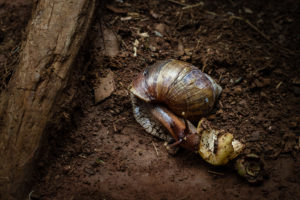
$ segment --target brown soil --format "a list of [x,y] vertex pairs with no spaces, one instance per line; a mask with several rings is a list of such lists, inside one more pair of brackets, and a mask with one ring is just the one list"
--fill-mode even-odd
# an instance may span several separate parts
[[[51,132],[48,138],[48,145],[43,148],[31,195],[32,199],[195,199],[300,199],[299,151],[300,147],[299,110],[300,81],[299,72],[300,56],[299,17],[299,2],[291,0],[283,2],[279,1],[203,1],[204,5],[182,11],[183,6],[167,1],[125,1],[121,3],[114,1],[110,5],[100,4],[90,34],[89,46],[83,50],[79,57],[85,67],[75,73],[80,81],[78,90],[79,97],[71,115],[65,113],[65,127],[57,132]],[[163,146],[163,142],[147,134],[134,120],[127,87],[137,74],[145,67],[157,61],[170,58],[174,58],[192,63],[216,79],[224,89],[220,98],[211,114],[207,117],[215,128],[227,130],[246,143],[248,151],[259,155],[266,163],[267,178],[260,185],[251,185],[237,175],[230,164],[224,167],[214,167],[207,164],[198,156],[184,150],[173,156],[169,155]],[[20,44],[25,22],[30,16],[32,4],[19,1],[13,4],[1,0],[0,5],[0,47],[7,46],[0,54],[1,70],[11,62],[10,74],[17,61],[17,57],[13,59],[11,55]],[[100,103],[94,104],[94,87],[100,77],[104,77],[109,70],[114,72],[116,89],[112,95]],[[103,30],[109,28],[114,32],[120,45],[120,52],[113,58],[103,55]],[[133,42],[138,39],[137,56],[133,56]],[[186,4],[193,5],[196,1],[185,1]],[[140,33],[148,33],[150,37],[142,37]],[[6,83],[0,83],[4,88],[10,76],[6,76]],[[8,44],[10,37],[14,43]]]
[[0,92],[6,87],[9,80],[12,74],[14,68],[18,62],[18,58],[21,47],[21,40],[26,36],[25,31],[25,27],[31,15],[32,4],[30,0],[18,0],[14,1],[4,0],[0,0]]

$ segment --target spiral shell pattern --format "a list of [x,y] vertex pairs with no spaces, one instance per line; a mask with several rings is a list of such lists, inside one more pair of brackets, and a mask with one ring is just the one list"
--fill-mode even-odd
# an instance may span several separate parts
[[176,60],[166,60],[148,67],[133,81],[132,86],[130,90],[132,94],[141,100],[148,103],[157,103],[165,105],[177,115],[181,117],[183,113],[185,118],[192,120],[199,119],[198,117],[207,114],[212,108],[216,99],[223,89],[208,75],[202,72],[196,67],[188,63]]

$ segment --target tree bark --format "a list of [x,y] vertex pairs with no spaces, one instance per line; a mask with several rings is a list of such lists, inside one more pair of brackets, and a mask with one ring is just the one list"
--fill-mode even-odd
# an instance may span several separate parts
[[54,104],[60,97],[61,92],[66,85],[72,66],[80,48],[86,36],[91,22],[95,7],[95,0],[40,0],[27,27],[27,38],[23,45],[20,62],[10,82],[6,91],[1,94],[0,100],[0,199],[24,199],[24,196],[30,186],[30,179],[34,166],[34,162],[38,154],[38,150],[47,124],[52,118]]

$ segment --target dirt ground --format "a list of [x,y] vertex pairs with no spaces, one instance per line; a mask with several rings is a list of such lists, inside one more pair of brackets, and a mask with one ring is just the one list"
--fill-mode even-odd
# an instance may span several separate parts
[[[83,66],[74,72],[76,79],[81,82],[69,90],[78,93],[77,98],[65,114],[62,123],[64,128],[50,134],[47,139],[48,145],[41,150],[41,158],[34,176],[34,184],[30,195],[32,199],[48,200],[53,199],[71,199],[75,200],[104,199],[300,199],[299,151],[300,147],[299,111],[300,81],[299,65],[300,61],[299,13],[300,5],[296,0],[280,1],[233,1],[229,0],[217,1],[203,1],[203,5],[196,1],[183,1],[153,0],[151,1],[111,1],[99,3],[94,22],[91,28],[87,47],[81,51],[78,59]],[[127,88],[136,75],[149,65],[161,60],[172,58],[192,63],[217,80],[224,89],[211,114],[206,116],[215,128],[223,129],[232,133],[246,143],[246,153],[256,153],[265,161],[268,177],[260,184],[254,186],[235,174],[231,164],[223,167],[214,167],[207,164],[198,156],[181,149],[176,156],[169,155],[163,146],[163,141],[149,135],[138,125],[133,116]],[[33,5],[32,1],[11,1],[0,0],[0,56],[1,90],[5,87],[17,62],[22,39],[26,36],[25,26],[30,17]],[[99,103],[94,103],[94,91],[100,80],[109,72],[113,72],[115,91],[108,97]],[[188,5],[198,5],[194,7],[185,7]]]

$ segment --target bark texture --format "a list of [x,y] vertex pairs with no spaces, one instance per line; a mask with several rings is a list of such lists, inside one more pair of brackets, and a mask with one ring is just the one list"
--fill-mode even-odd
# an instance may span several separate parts
[[27,27],[27,38],[23,45],[22,52],[19,65],[12,78],[6,91],[3,92],[0,99],[0,199],[23,199],[29,187],[30,179],[41,141],[46,125],[52,118],[52,109],[54,104],[60,97],[61,92],[66,85],[69,73],[80,48],[87,34],[95,8],[95,0],[40,0]]

